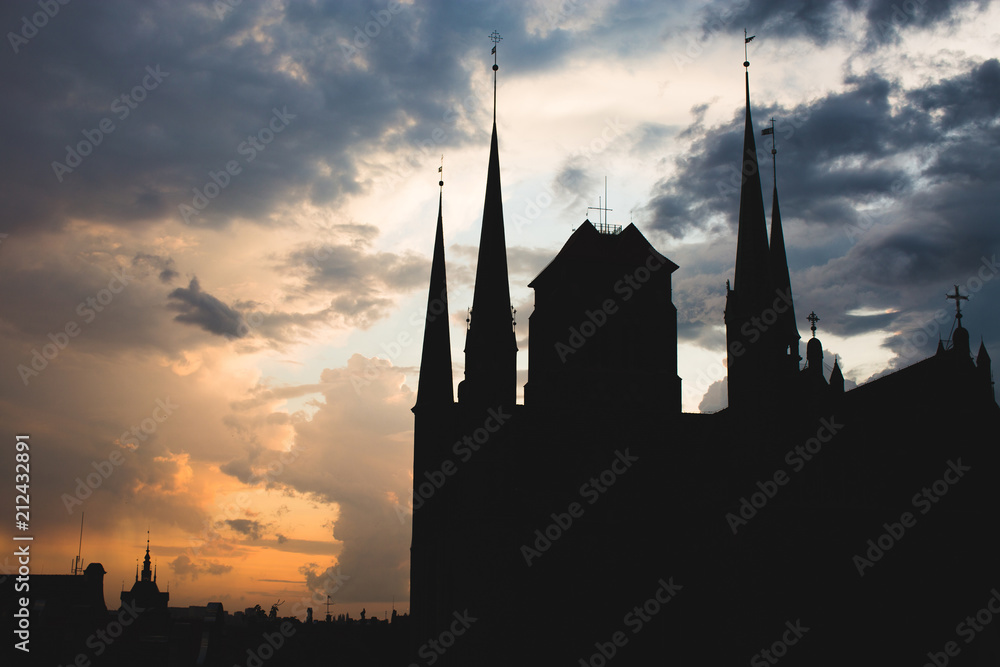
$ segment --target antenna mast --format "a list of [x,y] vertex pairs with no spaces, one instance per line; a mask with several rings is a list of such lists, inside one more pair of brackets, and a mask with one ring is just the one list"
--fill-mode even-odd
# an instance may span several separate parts
[[81,574],[83,573],[82,552],[82,543],[83,527],[85,512],[81,513],[81,524],[78,550],[78,554],[76,557],[72,571],[73,575]]

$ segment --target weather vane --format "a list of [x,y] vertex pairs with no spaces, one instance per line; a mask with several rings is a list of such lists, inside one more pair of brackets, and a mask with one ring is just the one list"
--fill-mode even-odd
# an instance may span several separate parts
[[497,44],[503,39],[495,29],[489,36],[494,45],[492,48],[492,55],[494,55],[494,64],[492,68],[494,73],[494,123],[496,119],[496,106],[497,72],[498,68],[497,59]]
[[441,165],[440,165],[438,170],[439,176],[439,187],[443,187],[444,184],[443,179],[443,155],[442,153],[441,160]]
[[744,32],[745,38],[745,56],[744,67],[748,68],[749,66],[748,53],[747,44],[753,40],[756,35],[747,37],[747,31],[745,28]]

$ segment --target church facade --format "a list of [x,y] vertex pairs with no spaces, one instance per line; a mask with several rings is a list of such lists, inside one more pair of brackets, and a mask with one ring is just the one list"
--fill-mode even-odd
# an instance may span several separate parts
[[982,664],[1000,644],[1000,621],[975,633],[967,645],[957,625],[986,605],[1000,577],[994,551],[999,410],[994,398],[990,361],[982,344],[974,360],[961,318],[950,342],[924,361],[846,392],[839,362],[827,374],[814,324],[803,361],[776,190],[772,194],[770,235],[765,217],[747,75],[743,172],[734,281],[725,287],[729,406],[716,414],[682,414],[677,361],[677,311],[671,300],[671,279],[678,266],[656,250],[634,225],[621,229],[583,223],[533,282],[536,304],[529,320],[528,378],[522,404],[516,404],[516,344],[507,270],[497,132],[493,126],[473,305],[465,335],[465,377],[453,395],[443,220],[439,203],[414,422],[414,479],[411,596],[414,662],[439,665],[577,664],[805,664],[923,664],[955,641],[949,664]]

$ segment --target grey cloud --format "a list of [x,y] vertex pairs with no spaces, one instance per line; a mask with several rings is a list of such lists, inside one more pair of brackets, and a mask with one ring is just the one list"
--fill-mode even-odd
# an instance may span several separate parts
[[173,318],[179,322],[198,325],[206,331],[229,338],[240,338],[248,334],[240,314],[210,294],[202,291],[197,277],[192,277],[188,288],[177,288],[168,295],[173,301],[167,307],[180,313]]

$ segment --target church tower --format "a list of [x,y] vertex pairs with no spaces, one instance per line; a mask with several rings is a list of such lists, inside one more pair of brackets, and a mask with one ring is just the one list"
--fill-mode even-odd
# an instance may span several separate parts
[[775,309],[777,320],[774,325],[774,342],[777,349],[777,367],[774,372],[790,390],[794,390],[794,379],[798,373],[800,360],[799,349],[800,336],[796,326],[790,278],[787,260],[778,198],[776,168],[776,152],[773,118],[772,126],[764,131],[771,135],[772,147],[773,188],[769,258],[769,267],[779,308],[772,302],[771,307]]
[[499,65],[493,64],[494,78],[494,113],[488,171],[473,301],[465,346],[466,364],[464,381],[459,385],[459,402],[474,407],[514,406],[516,391],[516,344],[509,287],[501,188],[496,119],[496,73]]
[[727,332],[729,408],[740,410],[762,406],[768,403],[773,393],[774,328],[776,317],[768,322],[765,318],[772,309],[775,290],[772,279],[761,184],[749,97],[749,61],[745,61],[746,104],[739,217],[736,261],[733,285],[727,289],[725,320]]
[[450,603],[442,586],[448,545],[446,539],[446,520],[440,497],[433,499],[433,493],[424,491],[421,484],[438,470],[449,455],[454,409],[454,400],[443,230],[443,169],[442,165],[437,220],[432,258],[416,403],[412,409],[414,416],[414,441],[411,560],[410,592],[411,612],[420,624],[413,627],[414,636],[424,636],[433,631],[434,626]]

